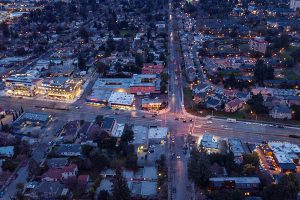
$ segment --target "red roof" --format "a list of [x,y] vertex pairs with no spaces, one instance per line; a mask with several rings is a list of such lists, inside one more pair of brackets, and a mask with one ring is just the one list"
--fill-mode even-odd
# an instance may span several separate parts
[[87,184],[89,180],[89,175],[79,175],[77,179],[78,184],[83,185]]
[[42,178],[61,179],[62,179],[62,174],[65,173],[74,172],[77,167],[78,166],[74,164],[70,164],[70,165],[60,169],[56,168],[51,168],[46,172],[42,175]]

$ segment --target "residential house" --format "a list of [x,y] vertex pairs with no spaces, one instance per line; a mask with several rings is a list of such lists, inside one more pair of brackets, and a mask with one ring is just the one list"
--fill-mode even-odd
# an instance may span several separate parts
[[272,118],[279,119],[291,119],[292,117],[292,111],[288,106],[284,105],[279,105],[281,106],[276,106],[271,110],[270,115]]
[[68,163],[68,162],[67,158],[50,158],[52,159],[48,159],[46,162],[48,167],[51,168],[61,168],[65,167]]
[[81,145],[79,144],[60,144],[58,148],[55,153],[58,155],[63,156],[80,156],[81,154]]
[[71,178],[75,178],[78,172],[78,168],[76,164],[69,164],[71,165],[61,168],[51,168],[42,175],[42,181],[62,181],[67,180]]
[[72,194],[68,188],[63,184],[58,181],[49,182],[47,181],[42,181],[34,188],[32,193],[30,195],[30,199],[38,200],[43,199],[70,199],[72,198]]
[[238,92],[236,95],[237,98],[244,102],[246,102],[251,98],[251,94],[248,92]]
[[235,112],[241,108],[243,107],[244,102],[242,100],[238,99],[233,99],[235,100],[232,100],[225,104],[225,112]]
[[213,98],[209,98],[206,102],[206,106],[207,108],[211,108],[215,110],[217,110],[219,106],[220,108],[221,104],[221,101],[218,99]]
[[263,54],[265,54],[267,49],[268,43],[268,42],[264,40],[265,39],[260,37],[256,37],[250,40],[250,49],[252,49],[254,51],[259,52]]

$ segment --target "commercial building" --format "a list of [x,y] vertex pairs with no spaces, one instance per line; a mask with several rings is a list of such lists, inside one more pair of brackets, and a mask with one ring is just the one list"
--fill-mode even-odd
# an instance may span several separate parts
[[81,88],[83,81],[80,79],[72,79],[64,77],[55,77],[53,78],[48,78],[44,80],[41,86],[41,92],[45,94],[48,98],[55,99],[69,100],[73,99],[79,95],[81,90]]
[[149,128],[148,133],[148,140],[149,144],[164,144],[167,137],[168,132],[168,130],[169,132],[168,127],[158,127],[154,128]]
[[113,91],[101,90],[93,90],[91,94],[86,98],[86,103],[90,104],[91,105],[97,105],[104,106],[108,105],[108,101],[111,96],[112,92]]
[[162,100],[157,98],[153,99],[148,98],[144,98],[143,100],[142,98],[142,106],[141,104],[142,109],[147,110],[158,110],[162,108],[163,101]]
[[94,90],[92,91],[99,90],[105,90],[119,92],[130,92],[130,85],[132,81],[132,79],[130,78],[99,78],[95,83],[92,89]]
[[228,141],[230,151],[233,153],[234,157],[234,161],[238,164],[242,163],[243,161],[243,155],[245,152],[244,147],[243,149],[243,145],[241,141],[242,140],[240,140],[236,138],[229,138]]
[[276,163],[282,172],[293,172],[300,171],[299,161],[300,149],[298,145],[285,142],[269,142],[268,145],[271,151],[267,153],[271,156],[273,156]]
[[24,112],[26,113],[22,113],[13,123],[13,127],[14,131],[20,131],[20,130],[22,127],[35,126],[45,127],[50,120],[52,119],[51,115],[42,113],[30,113]]
[[213,135],[205,133],[202,138],[200,143],[201,147],[202,147],[206,150],[208,154],[212,153],[216,153],[220,151],[219,141],[218,143],[213,137]]
[[38,89],[42,83],[42,79],[37,78],[33,76],[30,74],[15,74],[17,75],[12,75],[2,80],[4,82],[6,87],[6,91],[8,94],[20,96],[34,96],[38,93]]
[[154,93],[160,93],[160,79],[158,75],[156,74],[134,74],[132,78],[99,78],[95,83],[93,87],[93,91],[102,90],[117,92],[123,92],[140,95]]
[[116,108],[126,110],[133,109],[134,107],[133,103],[134,101],[134,95],[125,93],[126,92],[113,92],[108,100],[108,105],[112,108]]
[[132,81],[130,87],[130,93],[140,95],[154,93],[160,93],[160,80],[156,74],[134,74],[132,78]]
[[267,49],[268,43],[268,42],[264,40],[265,39],[260,37],[256,37],[250,40],[250,49],[252,49],[254,51],[259,52],[265,54]]
[[209,179],[209,185],[210,189],[214,190],[233,189],[239,189],[245,191],[245,190],[248,191],[258,190],[260,187],[260,181],[258,177],[215,177]]

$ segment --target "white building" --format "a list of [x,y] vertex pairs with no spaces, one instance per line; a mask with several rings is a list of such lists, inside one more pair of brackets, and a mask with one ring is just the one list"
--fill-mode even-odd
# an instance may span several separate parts
[[134,99],[134,95],[132,94],[128,94],[124,92],[113,92],[108,100],[108,105],[112,107],[113,108],[126,109],[130,109],[135,106],[133,105]]
[[202,138],[200,144],[207,152],[208,154],[213,153],[215,153],[219,152],[219,142],[216,141],[213,137],[213,135],[205,133]]
[[245,152],[244,147],[243,149],[243,145],[241,141],[242,140],[240,140],[236,138],[229,138],[228,141],[230,151],[232,152],[234,156],[234,160],[237,164],[241,164],[243,161],[243,155]]
[[3,146],[5,147],[0,147],[0,156],[5,157],[13,157],[14,155],[14,146]]
[[290,0],[290,8],[294,10],[295,11],[300,8],[300,0]]
[[252,49],[254,51],[259,52],[265,54],[267,49],[268,43],[268,42],[263,39],[265,38],[260,37],[256,37],[250,40],[250,49]]
[[148,140],[150,145],[150,143],[153,144],[163,144],[165,141],[167,137],[168,132],[168,128],[166,127],[157,127],[155,128],[149,128],[148,135]]
[[37,78],[31,74],[15,74],[17,75],[12,75],[4,79],[3,80],[5,84],[7,93],[12,95],[27,96],[34,96],[38,93],[38,89],[42,83],[42,79]]
[[269,142],[268,145],[271,150],[272,150],[272,154],[276,162],[280,168],[282,172],[291,171],[296,171],[297,166],[299,166],[299,159],[300,149],[298,145],[285,142]]

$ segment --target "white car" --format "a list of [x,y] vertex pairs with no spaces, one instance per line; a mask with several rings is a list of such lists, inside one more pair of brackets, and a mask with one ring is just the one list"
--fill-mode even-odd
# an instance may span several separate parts
[[212,124],[214,122],[210,121],[205,122],[208,124]]

